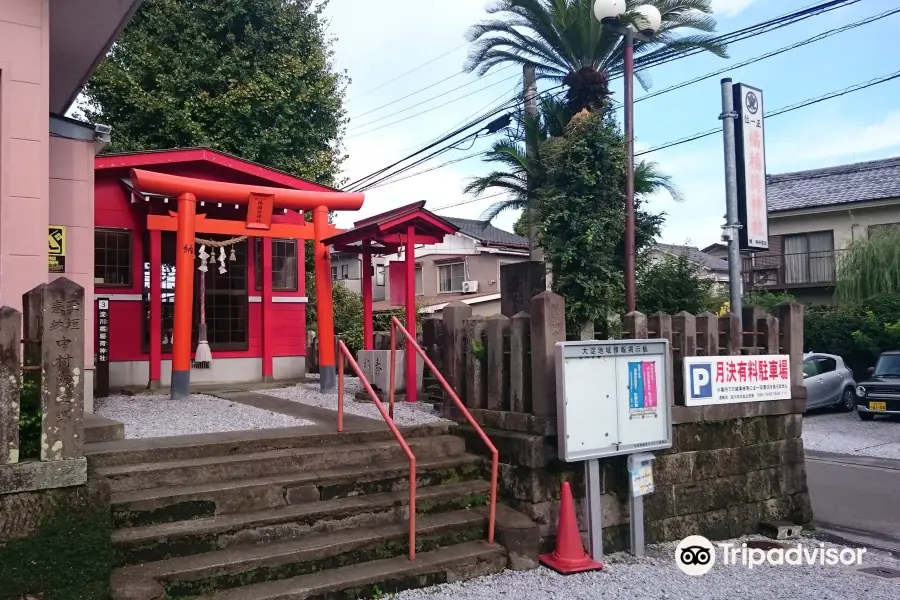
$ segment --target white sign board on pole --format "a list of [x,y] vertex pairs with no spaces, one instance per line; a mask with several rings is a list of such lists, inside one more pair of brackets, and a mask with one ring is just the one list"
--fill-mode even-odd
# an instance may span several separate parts
[[742,227],[740,231],[740,246],[742,250],[769,250],[769,242],[765,148],[763,95],[761,90],[742,84],[735,84],[733,88],[735,109],[738,115],[738,121],[735,130],[735,144],[737,163],[738,203],[738,216]]
[[746,356],[689,357],[684,358],[684,387],[685,405],[694,406],[791,399],[790,370],[790,360],[788,355],[756,355]]
[[558,423],[559,454],[565,461],[570,462],[670,448],[672,433],[670,410],[672,372],[670,363],[668,341],[664,339],[642,340],[594,341],[563,342],[556,345]]

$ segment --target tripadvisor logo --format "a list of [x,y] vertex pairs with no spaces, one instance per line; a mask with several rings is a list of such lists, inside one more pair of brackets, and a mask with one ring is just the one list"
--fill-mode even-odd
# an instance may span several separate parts
[[687,575],[700,576],[709,572],[716,563],[717,554],[719,554],[721,563],[727,566],[739,565],[751,569],[764,565],[785,565],[796,566],[800,565],[847,566],[861,565],[867,548],[828,547],[821,542],[816,546],[811,546],[800,543],[790,547],[777,547],[766,550],[759,548],[750,548],[747,544],[721,543],[717,548],[706,537],[694,535],[684,539],[676,546],[675,555],[676,566]]

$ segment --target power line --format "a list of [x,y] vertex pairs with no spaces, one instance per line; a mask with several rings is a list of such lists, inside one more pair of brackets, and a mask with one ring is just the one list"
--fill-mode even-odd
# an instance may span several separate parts
[[[792,25],[803,20],[855,4],[862,0],[831,0],[823,2],[728,33],[714,37],[711,41],[715,43],[730,44],[748,39]],[[635,71],[639,71],[705,52],[703,48],[686,50],[663,49],[635,59]],[[617,68],[614,72],[616,78],[622,77],[622,68]]]
[[[447,56],[468,45],[468,43],[464,43],[430,60],[383,83],[378,86],[349,99],[348,102],[365,96],[373,92],[383,88],[392,83],[437,61]],[[451,78],[463,74],[461,71],[450,77]]]
[[795,43],[711,72],[648,94],[636,99],[635,103],[643,101],[699,82],[722,74],[784,53],[816,42],[861,26],[869,24],[900,12],[899,7],[847,25],[829,30]]
[[[900,71],[864,82],[856,84],[784,107],[765,115],[765,119],[771,118],[854,92],[859,91],[900,78]],[[721,128],[715,128],[666,143],[635,154],[635,156],[644,155],[721,133]],[[501,193],[466,200],[450,204],[434,209],[435,212],[493,198],[509,192],[499,192]]]
[[[745,40],[798,22],[834,10],[860,2],[862,0],[831,0],[816,4],[725,34],[715,37],[714,41],[720,43],[732,43]],[[702,48],[691,50],[666,50],[636,59],[635,71],[643,70],[683,58],[706,52]],[[350,139],[371,133],[382,129],[431,112],[430,108],[385,125],[347,137]],[[468,96],[464,96],[432,108],[440,108]],[[621,77],[621,71],[617,69],[617,74],[612,79]]]
[[510,192],[499,192],[491,195],[480,197],[446,205],[441,207],[438,207],[434,209],[429,209],[433,212],[436,212],[463,205],[485,200],[497,197],[508,194]]
[[[507,110],[506,106],[502,105],[495,110],[480,116],[468,123],[419,150],[405,157],[382,169],[353,182],[343,188],[348,191],[358,191],[358,188],[367,181],[436,146],[462,133]],[[512,108],[524,101],[513,98],[505,104],[513,104],[507,108]],[[408,165],[392,175],[395,175],[411,167],[421,163],[421,161],[418,161],[412,165]],[[469,137],[467,137],[452,143],[448,149],[460,143]],[[545,91],[544,93],[563,87],[562,84]],[[430,155],[435,156],[441,152]]]
[[430,168],[419,171],[409,175],[374,185],[370,185],[366,187],[366,191],[379,188],[418,176],[430,172],[443,168],[447,166],[485,155],[487,153],[483,151],[467,155],[466,156],[450,160]]
[[[857,3],[862,0],[831,0],[789,13],[715,38],[718,41],[725,43],[744,40],[797,22],[839,8]],[[650,56],[638,61],[644,63],[640,68],[645,69],[702,52],[702,48],[688,51],[674,50]],[[376,173],[368,176],[359,181],[368,180],[386,171],[416,155],[444,141],[458,132],[444,138]],[[426,110],[371,130],[349,137],[352,138],[367,134],[430,112]],[[379,181],[384,181],[417,165],[421,164],[430,157],[420,161],[399,170],[391,175],[383,177]],[[431,158],[444,152],[433,152]],[[461,130],[467,129],[475,125],[471,125]],[[450,102],[464,98],[464,96]],[[555,89],[564,86],[558,85]]]
[[[743,67],[825,39],[832,36],[882,19],[900,12],[900,8],[886,11],[865,19],[837,28],[832,29],[795,43],[763,54],[759,56],[749,59],[668,87],[635,99],[635,103],[686,87],[729,71]],[[485,155],[487,151],[446,162],[441,165],[417,172],[402,178],[386,182],[374,187],[383,187],[395,181],[400,181],[436,170],[443,167],[476,157]]]
[[[394,182],[393,178],[449,150],[456,148],[461,141],[465,141],[467,137],[462,140],[440,150],[413,163],[404,166],[394,172],[384,176],[377,180],[355,188],[353,191],[365,191],[374,187],[378,184],[378,188]],[[435,170],[440,167],[435,167],[415,173],[402,179],[406,179],[427,172]],[[468,156],[468,158],[486,154],[486,151]],[[453,160],[443,166],[457,162],[461,162],[461,160]],[[545,94],[556,88],[552,88],[542,93]],[[557,96],[565,92],[558,92],[552,96]]]
[[[462,73],[460,72],[401,97],[390,101],[382,105],[360,114],[349,118],[347,122],[351,122],[362,117],[387,107],[425,91],[456,77]],[[403,110],[386,116],[385,118],[395,115],[435,99],[439,98],[448,93],[453,92],[476,83],[484,81],[483,79],[475,79],[466,83],[446,91],[444,93],[419,102]],[[514,65],[509,65],[502,69],[498,69],[494,74],[499,73],[512,67]],[[375,121],[358,126],[363,127],[377,121]]]
[[[436,109],[449,105],[501,84],[519,76],[520,75],[516,74],[500,80],[453,99],[429,108],[399,120],[354,135],[348,136],[348,139],[368,134],[418,116],[429,113]],[[406,108],[351,128],[347,131],[354,131],[374,124],[389,118],[406,112],[433,100],[440,98],[446,94],[441,94]],[[481,80],[474,80],[471,84]]]
[[[900,78],[900,71],[860,83],[849,86],[840,90],[827,93],[821,96],[799,102],[782,108],[765,115],[766,119],[778,116],[828,100],[868,88]],[[650,148],[635,155],[635,157],[686,143],[722,132],[720,128],[716,128],[702,132]]]

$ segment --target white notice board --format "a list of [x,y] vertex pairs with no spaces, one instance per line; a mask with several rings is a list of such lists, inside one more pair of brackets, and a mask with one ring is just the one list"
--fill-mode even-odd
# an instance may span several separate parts
[[669,448],[672,436],[670,404],[672,391],[668,340],[587,341],[556,343],[556,358],[559,454],[565,461],[570,462]]

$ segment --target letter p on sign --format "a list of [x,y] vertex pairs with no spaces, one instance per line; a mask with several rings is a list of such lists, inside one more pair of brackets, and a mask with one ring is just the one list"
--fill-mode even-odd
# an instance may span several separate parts
[[709,362],[702,364],[698,364],[690,365],[690,395],[692,399],[707,398],[712,397],[712,366]]

